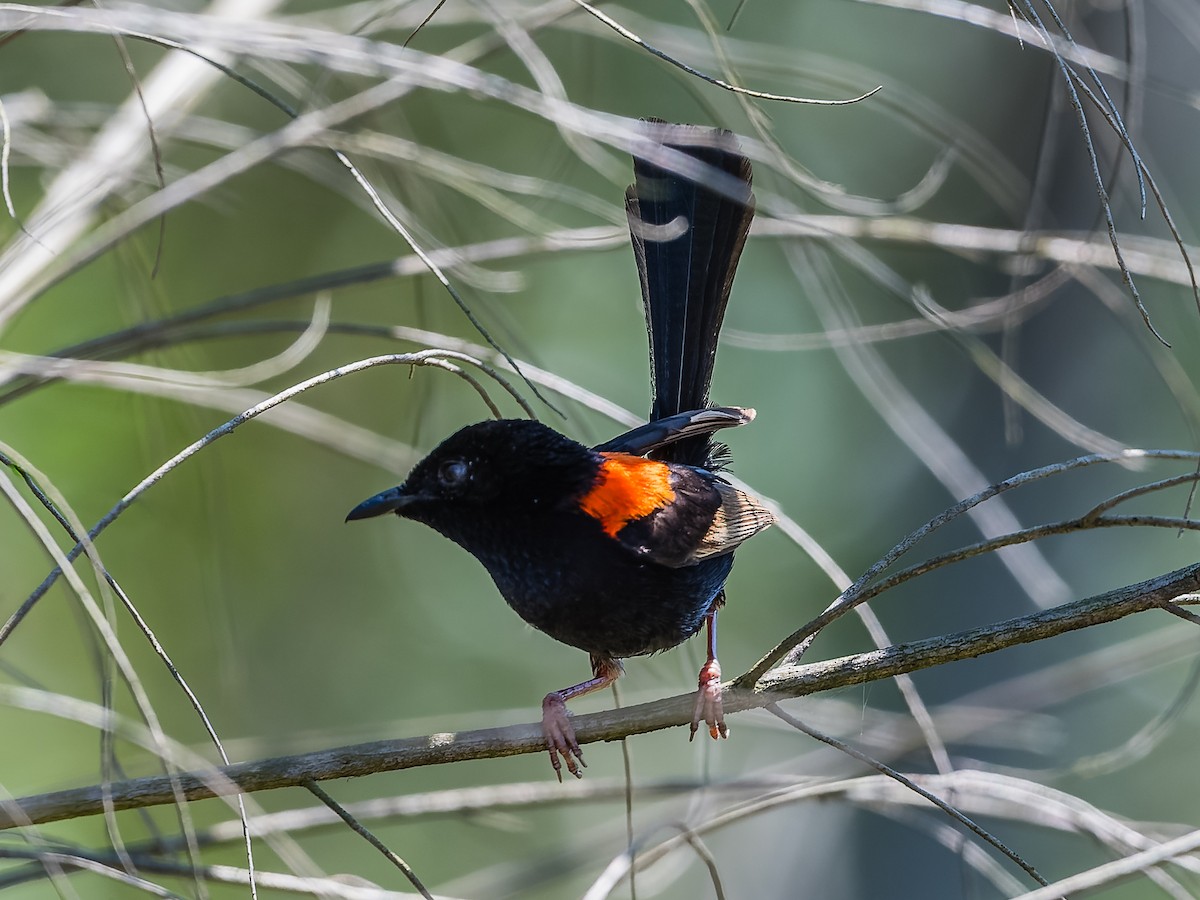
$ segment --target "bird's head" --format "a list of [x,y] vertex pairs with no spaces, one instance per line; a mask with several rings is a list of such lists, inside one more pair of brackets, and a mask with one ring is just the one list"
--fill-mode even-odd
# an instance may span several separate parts
[[492,420],[468,426],[449,437],[413,468],[404,483],[367,499],[348,514],[347,521],[372,517],[392,512],[403,518],[424,522],[457,541],[462,530],[471,531],[475,520],[495,520],[563,507],[587,491],[597,476],[599,457],[586,447],[533,420]]

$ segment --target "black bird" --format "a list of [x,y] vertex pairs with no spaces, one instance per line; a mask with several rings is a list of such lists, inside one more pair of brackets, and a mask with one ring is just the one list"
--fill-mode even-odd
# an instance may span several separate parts
[[729,131],[651,121],[643,124],[652,141],[684,155],[687,174],[670,171],[644,158],[634,157],[635,183],[626,191],[626,207],[647,318],[654,389],[649,423],[591,449],[533,420],[493,420],[469,426],[452,435],[415,466],[405,482],[360,504],[346,518],[361,519],[389,512],[428,525],[469,551],[485,566],[506,601],[525,621],[557,640],[590,653],[593,678],[543,698],[543,730],[554,769],[561,781],[561,758],[576,778],[584,761],[564,702],[608,685],[622,673],[621,659],[673,648],[708,625],[708,654],[701,671],[691,735],[704,720],[713,738],[726,736],[716,646],[716,621],[735,547],[774,521],[763,504],[720,478],[724,449],[712,442],[713,431],[750,422],[755,411],[729,407],[708,408],[708,395],[719,333],[737,264],[753,217],[750,164]]

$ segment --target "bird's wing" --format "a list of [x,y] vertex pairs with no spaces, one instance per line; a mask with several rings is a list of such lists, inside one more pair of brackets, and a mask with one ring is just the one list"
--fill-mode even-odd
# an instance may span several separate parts
[[684,567],[728,552],[775,521],[769,510],[757,499],[737,489],[710,472],[698,468],[655,461],[622,453],[604,453],[598,480],[579,503],[580,510],[596,519],[607,534],[639,558],[670,567]]
[[756,414],[754,409],[733,407],[715,407],[684,412],[646,423],[595,447],[595,451],[624,453],[643,456],[672,443],[691,437],[709,434],[721,429],[743,425],[752,421]]

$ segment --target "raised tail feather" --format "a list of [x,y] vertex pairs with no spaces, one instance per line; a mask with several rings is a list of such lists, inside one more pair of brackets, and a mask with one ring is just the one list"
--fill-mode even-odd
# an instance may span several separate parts
[[[654,119],[644,125],[656,141],[703,163],[703,170],[685,175],[671,172],[643,158],[634,158],[635,182],[626,191],[626,208],[641,284],[649,334],[654,393],[650,417],[652,421],[706,406],[719,334],[736,269],[754,213],[750,161],[740,153],[736,136],[722,129],[668,124]],[[708,464],[714,448],[709,436],[703,435],[670,444],[657,457],[698,467]]]

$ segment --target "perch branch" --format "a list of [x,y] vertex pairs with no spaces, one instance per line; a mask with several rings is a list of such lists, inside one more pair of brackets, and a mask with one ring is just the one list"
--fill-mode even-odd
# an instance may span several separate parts
[[[970,630],[815,663],[771,669],[751,688],[726,687],[724,706],[729,714],[831,689],[874,681],[1067,633],[1166,605],[1200,591],[1200,563],[1129,586],[1032,614]],[[216,770],[223,777],[215,780],[210,773],[180,773],[176,783],[189,800],[212,798],[220,792],[251,792],[428,765],[545,752],[540,724],[530,724],[366,743],[317,752],[234,764]],[[608,741],[690,723],[694,698],[689,694],[624,708],[575,717],[575,731],[581,743]],[[95,785],[17,799],[0,807],[0,829],[98,814],[103,810],[104,788]],[[113,808],[120,810],[172,803],[177,797],[167,777],[155,776],[114,783],[107,790]]]

